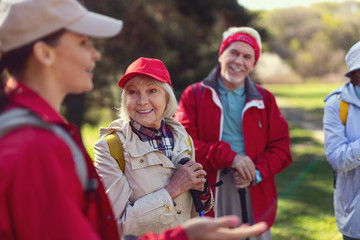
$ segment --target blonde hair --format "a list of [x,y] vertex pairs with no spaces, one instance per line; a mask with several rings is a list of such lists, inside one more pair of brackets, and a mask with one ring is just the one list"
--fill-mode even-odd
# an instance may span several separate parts
[[[173,117],[176,112],[178,107],[176,98],[172,88],[168,83],[161,82],[157,80],[150,78],[142,78],[140,84],[144,84],[144,82],[149,82],[164,89],[166,93],[167,100],[167,104],[165,110],[163,114],[163,117]],[[121,106],[119,110],[119,117],[124,120],[124,123],[128,123],[131,120],[125,104],[125,93],[127,89],[129,81],[128,81],[124,87],[121,94]]]
[[261,38],[258,32],[254,29],[250,27],[230,27],[224,32],[223,33],[223,41],[227,39],[230,36],[236,33],[245,33],[253,37],[256,41],[259,47],[261,53],[262,47]]

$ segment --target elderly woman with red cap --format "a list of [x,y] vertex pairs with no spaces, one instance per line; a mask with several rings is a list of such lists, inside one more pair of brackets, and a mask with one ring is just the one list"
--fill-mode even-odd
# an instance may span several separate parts
[[[95,166],[104,183],[109,198],[112,204],[115,217],[120,228],[125,235],[134,235],[138,236],[148,231],[158,232],[182,223],[194,216],[198,215],[195,211],[190,189],[203,191],[205,210],[209,210],[212,205],[212,199],[204,187],[206,173],[202,168],[201,164],[195,163],[194,158],[193,144],[191,138],[181,124],[171,116],[175,114],[177,107],[177,102],[172,89],[169,73],[163,63],[159,59],[139,58],[128,67],[125,74],[120,80],[118,84],[122,89],[122,102],[120,112],[120,118],[111,123],[109,127],[100,129],[100,139],[94,146],[95,158]],[[105,137],[115,132],[119,138],[122,145],[125,166],[122,170],[119,164],[111,153],[111,149]],[[183,159],[190,159],[183,165],[178,163]]]
[[[194,140],[196,152],[196,161],[203,165],[210,185],[220,180],[224,182],[223,186],[211,190],[215,192],[215,217],[231,214],[235,214],[242,218],[243,222],[254,223],[265,220],[270,228],[273,224],[275,219],[277,206],[277,196],[274,176],[284,169],[292,162],[288,126],[277,105],[273,94],[251,81],[249,74],[255,67],[261,53],[261,37],[255,29],[248,27],[232,27],[223,33],[223,41],[219,51],[218,64],[204,80],[190,86],[183,92],[175,118],[179,120]],[[270,229],[260,236],[251,238],[265,240],[271,239]],[[214,214],[211,210],[208,214]]]

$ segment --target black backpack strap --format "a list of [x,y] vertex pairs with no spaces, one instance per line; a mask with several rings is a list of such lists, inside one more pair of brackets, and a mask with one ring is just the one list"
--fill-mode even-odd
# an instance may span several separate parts
[[70,135],[60,126],[55,124],[50,124],[45,122],[30,110],[21,108],[16,108],[5,112],[0,115],[0,138],[12,131],[19,128],[27,126],[32,126],[48,130],[52,132],[57,136],[67,143],[72,153],[78,177],[85,191],[93,190],[95,184],[90,184],[88,177],[88,172],[85,158],[81,150],[77,145]]

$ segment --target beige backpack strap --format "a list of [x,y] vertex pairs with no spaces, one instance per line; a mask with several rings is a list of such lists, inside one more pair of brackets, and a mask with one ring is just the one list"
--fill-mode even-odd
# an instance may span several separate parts
[[345,102],[340,99],[339,98],[340,102],[340,118],[343,124],[346,126],[346,121],[348,113],[349,102]]
[[107,141],[109,148],[111,156],[117,161],[120,168],[123,173],[124,173],[125,169],[125,163],[124,154],[122,146],[122,144],[118,135],[114,132],[113,133],[106,136],[105,139]]

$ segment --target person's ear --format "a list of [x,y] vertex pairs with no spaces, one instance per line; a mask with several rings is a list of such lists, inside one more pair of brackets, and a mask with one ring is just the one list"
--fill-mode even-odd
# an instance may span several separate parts
[[42,41],[38,41],[40,42],[36,42],[33,47],[33,52],[36,59],[42,64],[49,66],[52,64],[54,57],[54,53],[53,48],[48,45],[44,42]]

